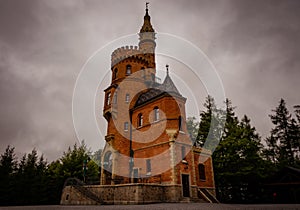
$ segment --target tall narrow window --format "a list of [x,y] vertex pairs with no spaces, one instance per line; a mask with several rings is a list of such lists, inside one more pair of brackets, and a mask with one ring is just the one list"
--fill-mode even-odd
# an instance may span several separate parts
[[145,68],[143,66],[141,69],[141,77],[144,78],[145,78]]
[[129,103],[130,97],[131,96],[127,93],[125,97],[125,102],[128,103]]
[[116,67],[113,72],[113,80],[117,78],[118,69]]
[[205,169],[205,168],[204,164],[199,164],[198,167],[199,172],[199,176],[200,180],[206,180]]
[[141,127],[143,124],[143,115],[140,113],[138,116],[138,127]]
[[113,103],[116,104],[117,104],[117,92],[114,92],[113,99]]
[[182,118],[183,117],[179,116],[178,121],[178,125],[179,131],[182,131]]
[[156,107],[154,109],[154,121],[158,121],[159,119],[159,109],[160,108]]
[[111,101],[111,94],[110,91],[107,95],[106,104],[109,105],[110,105]]
[[124,131],[128,131],[129,127],[129,126],[128,122],[124,122]]
[[131,65],[127,65],[126,68],[126,75],[130,75],[131,73]]
[[184,160],[185,159],[186,151],[184,146],[182,146],[181,149],[182,160]]
[[147,159],[146,162],[146,171],[148,175],[151,173],[151,159]]

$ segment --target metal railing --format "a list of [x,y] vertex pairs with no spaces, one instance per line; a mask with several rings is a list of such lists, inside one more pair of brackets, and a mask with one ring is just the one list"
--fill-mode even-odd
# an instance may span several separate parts
[[86,186],[85,183],[80,180],[76,178],[69,178],[65,181],[64,185],[64,189],[67,186],[71,186],[73,187],[84,196],[98,203],[98,204],[102,204],[104,203],[102,199],[99,197]]

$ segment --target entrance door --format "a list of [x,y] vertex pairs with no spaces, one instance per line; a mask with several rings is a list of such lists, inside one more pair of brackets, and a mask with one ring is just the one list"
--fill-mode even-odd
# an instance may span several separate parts
[[190,192],[189,179],[189,175],[185,174],[182,174],[182,183],[183,197],[190,197]]
[[133,171],[133,182],[136,183],[138,182],[138,176],[139,174],[138,175],[138,171],[139,173],[138,168],[134,168]]

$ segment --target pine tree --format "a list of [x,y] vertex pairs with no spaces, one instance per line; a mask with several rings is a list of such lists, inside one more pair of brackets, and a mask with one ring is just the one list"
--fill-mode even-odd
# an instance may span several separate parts
[[218,195],[221,201],[226,202],[254,202],[260,199],[259,196],[261,192],[257,189],[260,189],[259,185],[264,175],[264,164],[260,154],[262,146],[258,135],[255,128],[251,126],[250,119],[246,116],[244,116],[240,123],[234,112],[234,108],[228,98],[226,101],[227,113],[227,117],[223,136],[218,146],[213,154],[213,161],[215,174],[215,178]]
[[17,167],[17,163],[14,151],[15,147],[8,146],[5,151],[1,156],[0,163],[0,205],[8,205],[12,204],[11,199],[14,193],[13,177]]
[[223,126],[222,128],[222,123],[224,120],[223,112],[222,110],[217,108],[214,99],[210,96],[208,96],[205,101],[204,106],[206,110],[201,112],[200,117],[200,122],[198,128],[198,132],[196,138],[195,145],[213,151],[219,143],[219,142],[222,132]]
[[268,149],[267,153],[273,155],[273,160],[281,167],[288,165],[295,165],[296,162],[295,159],[299,150],[299,128],[296,123],[295,118],[294,120],[286,107],[285,100],[281,99],[278,106],[273,110],[274,114],[269,115],[274,126],[274,127],[271,131],[271,136],[266,139],[267,144],[269,148]]

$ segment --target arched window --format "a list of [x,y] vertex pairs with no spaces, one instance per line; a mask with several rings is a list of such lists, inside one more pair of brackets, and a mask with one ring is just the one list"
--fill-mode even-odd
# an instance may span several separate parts
[[131,96],[127,93],[125,97],[125,102],[128,103],[129,103],[130,97]]
[[107,95],[106,101],[106,105],[110,105],[111,101],[111,94],[110,91]]
[[131,73],[131,67],[132,69],[131,65],[127,65],[126,68],[126,75],[130,75]]
[[159,119],[159,109],[160,108],[156,107],[154,109],[154,121],[158,121]]
[[124,122],[124,131],[128,131],[129,127],[129,126],[128,122]]
[[118,69],[116,67],[113,72],[113,80],[117,78]]
[[150,175],[151,173],[151,159],[147,159],[146,162],[146,169],[147,175]]
[[110,171],[111,173],[112,167],[112,163],[113,165],[112,160],[113,160],[112,156],[112,152],[108,151],[105,155],[104,158],[103,166],[105,170]]
[[203,164],[199,164],[198,166],[199,176],[200,180],[206,180],[205,169],[205,165]]
[[138,127],[141,127],[143,124],[143,115],[140,113],[138,116]]
[[178,121],[178,125],[179,131],[183,131],[182,126],[182,118],[183,117],[179,116]]
[[145,78],[145,68],[143,66],[141,69],[141,77],[144,78]]

